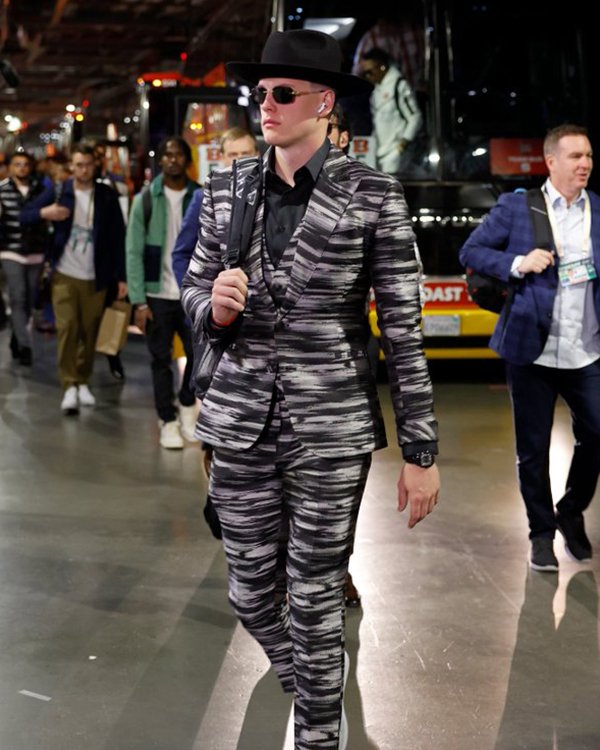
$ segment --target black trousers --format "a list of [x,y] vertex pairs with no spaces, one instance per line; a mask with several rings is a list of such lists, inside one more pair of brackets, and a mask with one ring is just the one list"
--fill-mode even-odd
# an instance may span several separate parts
[[177,411],[174,402],[173,342],[175,332],[179,335],[183,345],[187,361],[178,395],[180,403],[184,406],[192,406],[195,402],[195,394],[190,385],[193,362],[193,353],[190,329],[180,301],[148,297],[147,300],[154,319],[147,322],[146,331],[147,346],[151,355],[151,364],[156,411],[160,419],[167,422],[177,419]]
[[520,366],[506,363],[508,385],[512,401],[520,488],[526,507],[530,529],[530,538],[538,536],[553,538],[556,530],[555,512],[550,483],[549,458],[552,425],[557,398],[562,397],[570,409],[575,444],[564,494],[555,507],[563,515],[574,515],[582,513],[592,501],[600,471],[600,359],[586,367],[568,370],[534,365]]

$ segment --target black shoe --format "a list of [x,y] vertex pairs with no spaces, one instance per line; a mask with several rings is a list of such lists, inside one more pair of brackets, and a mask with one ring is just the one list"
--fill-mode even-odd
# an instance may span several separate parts
[[20,348],[16,337],[14,333],[12,333],[9,344],[12,356],[12,358],[16,360],[20,358]]
[[124,370],[121,359],[119,354],[114,355],[106,355],[109,367],[111,373],[114,378],[121,381],[125,379],[125,375]]
[[558,561],[553,550],[553,539],[545,537],[534,537],[531,541],[530,568],[544,572],[558,572]]
[[577,561],[585,561],[592,559],[592,547],[590,541],[585,532],[583,514],[573,515],[562,515],[557,512],[556,519],[556,523],[565,540],[565,549],[568,555]]
[[344,586],[344,592],[345,606],[349,608],[357,608],[361,606],[361,597],[353,582],[351,574],[347,573]]
[[21,347],[19,355],[19,361],[21,365],[26,366],[32,366],[32,351],[30,347]]

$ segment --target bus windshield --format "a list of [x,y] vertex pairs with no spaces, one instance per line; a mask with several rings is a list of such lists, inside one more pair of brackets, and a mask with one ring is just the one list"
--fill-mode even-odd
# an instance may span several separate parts
[[569,14],[561,14],[559,33],[556,16],[542,9],[540,3],[490,0],[482,4],[470,0],[430,3],[432,13],[429,102],[429,110],[433,119],[429,133],[441,139],[444,155],[441,165],[441,176],[460,180],[485,179],[497,176],[523,176],[518,164],[512,175],[490,156],[490,141],[498,139],[541,139],[550,127],[566,121],[585,122],[585,71],[581,61],[582,42],[580,29],[569,21]]

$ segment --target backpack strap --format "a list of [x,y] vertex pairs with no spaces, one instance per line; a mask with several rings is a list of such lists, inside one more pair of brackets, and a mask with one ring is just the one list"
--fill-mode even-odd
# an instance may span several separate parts
[[152,197],[149,186],[146,186],[142,191],[141,198],[142,202],[144,222],[145,231],[147,234],[149,223],[151,218],[152,212]]
[[256,211],[260,198],[262,179],[261,161],[259,157],[251,157],[240,160],[234,160],[232,167],[232,205],[229,236],[227,246],[227,253],[223,264],[228,268],[237,267],[249,248]]
[[394,93],[394,98],[396,109],[402,120],[405,122],[407,118],[405,116],[400,105],[400,92],[399,90],[402,83],[405,79],[403,75],[400,75],[396,82]]
[[532,188],[527,191],[526,197],[534,232],[535,247],[537,248],[550,250],[554,248],[554,244],[551,226],[547,212],[547,206],[541,188]]

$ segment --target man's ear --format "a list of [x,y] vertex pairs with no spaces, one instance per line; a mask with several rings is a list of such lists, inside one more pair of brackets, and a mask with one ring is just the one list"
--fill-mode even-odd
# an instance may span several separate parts
[[343,131],[340,135],[339,141],[339,145],[338,147],[343,150],[344,149],[349,145],[350,141],[349,135],[347,131]]

